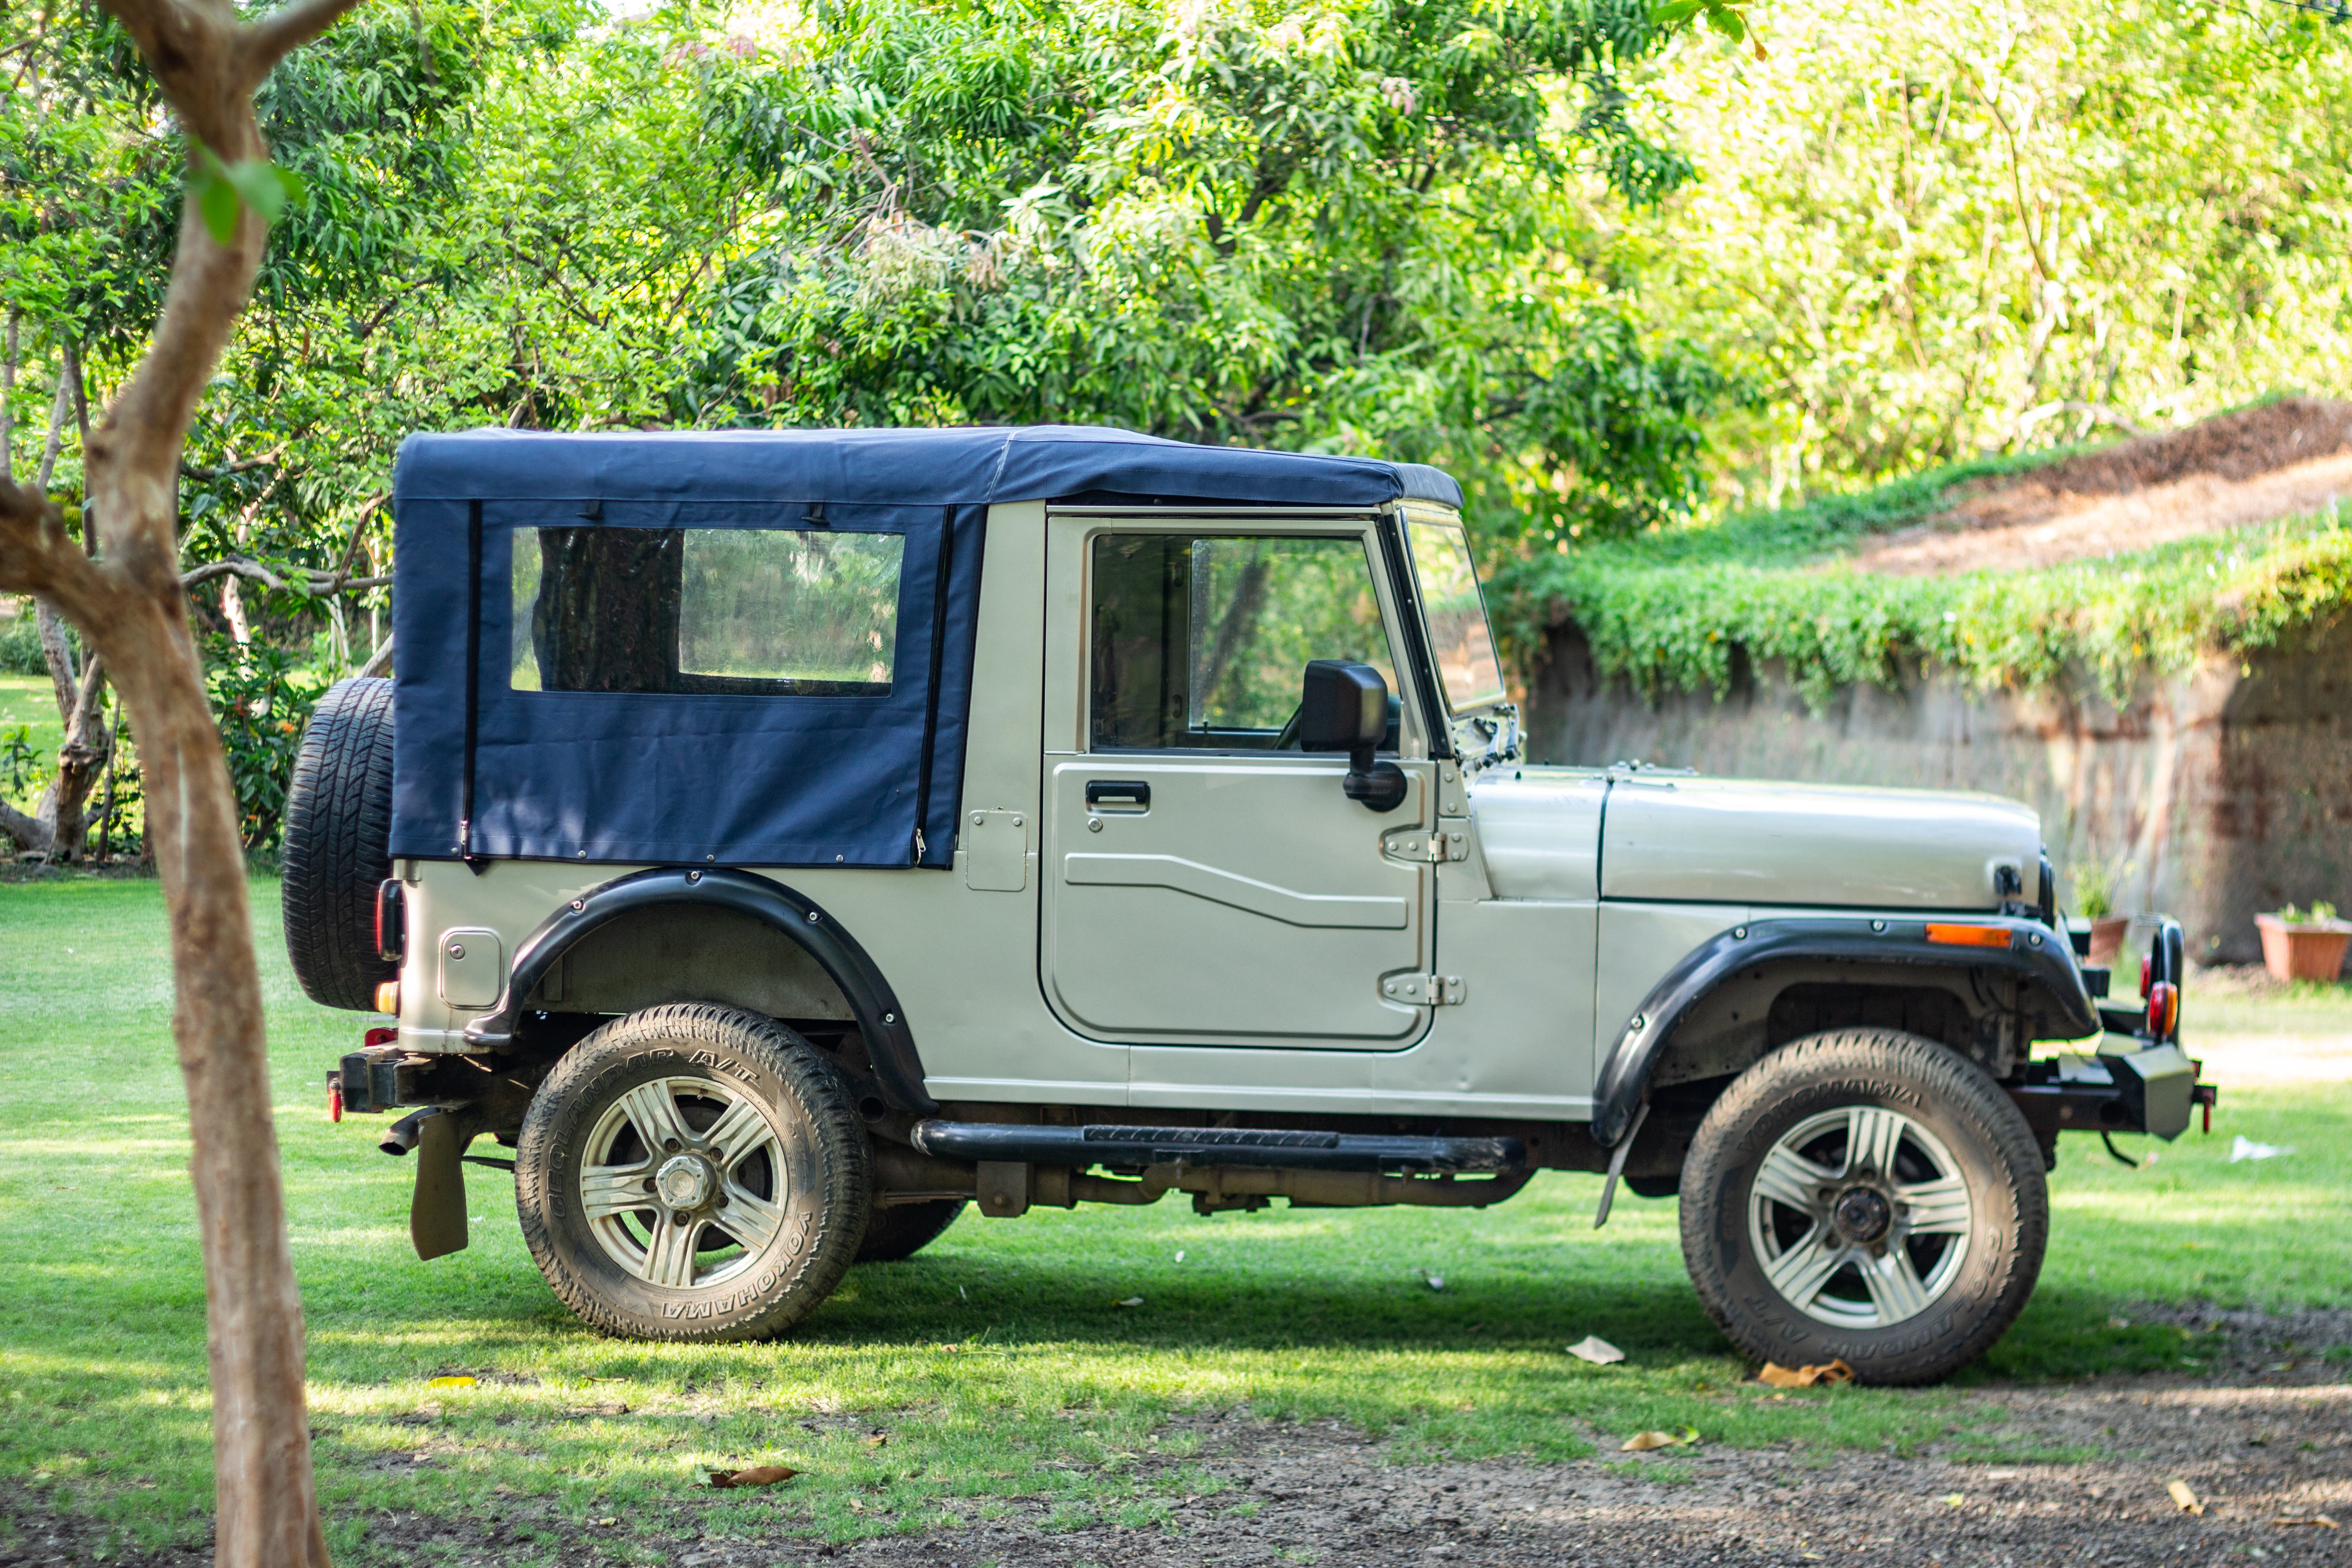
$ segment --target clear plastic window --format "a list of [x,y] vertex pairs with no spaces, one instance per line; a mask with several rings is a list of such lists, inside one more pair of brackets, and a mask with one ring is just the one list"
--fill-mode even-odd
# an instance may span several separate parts
[[1506,691],[1465,532],[1460,525],[1415,518],[1409,524],[1411,554],[1430,633],[1433,652],[1450,710],[1458,713],[1503,700]]
[[1317,658],[1346,658],[1375,666],[1396,693],[1395,669],[1366,551],[1360,538],[1159,534],[1103,535],[1095,542],[1091,744],[1103,748],[1205,747],[1264,750],[1276,744],[1299,701],[1305,665]]
[[903,535],[804,530],[580,528],[519,530],[512,540],[510,687],[516,690],[883,696],[890,691],[894,675]]

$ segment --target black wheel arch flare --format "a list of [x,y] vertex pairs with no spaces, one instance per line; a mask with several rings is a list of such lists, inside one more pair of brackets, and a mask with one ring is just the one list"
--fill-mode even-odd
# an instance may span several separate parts
[[[1805,959],[2003,972],[2040,984],[2082,1037],[2099,1033],[2100,1017],[2076,968],[2066,934],[2032,919],[1977,915],[1900,920],[1867,917],[1767,919],[1737,925],[1694,949],[1656,984],[1604,1056],[1596,1085],[1591,1135],[1602,1146],[1613,1146],[1624,1136],[1646,1091],[1651,1074],[1680,1025],[1709,993],[1738,972],[1762,964]],[[2011,935],[2005,948],[1930,942],[1930,923],[2006,928]]]
[[893,1108],[915,1115],[935,1114],[940,1107],[927,1093],[919,1058],[904,1008],[870,955],[832,915],[800,892],[771,879],[740,870],[659,868],[625,875],[585,891],[541,923],[520,945],[499,1003],[467,1026],[463,1036],[470,1045],[499,1047],[511,1041],[525,1000],[570,947],[614,920],[651,908],[671,905],[724,910],[756,919],[802,946],[841,992],[865,1040],[882,1092]]

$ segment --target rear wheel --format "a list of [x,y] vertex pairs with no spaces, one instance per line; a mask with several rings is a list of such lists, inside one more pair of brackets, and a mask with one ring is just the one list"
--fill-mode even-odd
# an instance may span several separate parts
[[856,1261],[862,1263],[896,1261],[908,1258],[945,1233],[967,1206],[967,1199],[952,1198],[874,1207]]
[[517,1200],[525,1238],[550,1287],[585,1321],[612,1333],[662,1340],[740,1340],[768,1337],[791,1328],[832,1292],[855,1256],[866,1223],[870,1177],[867,1137],[849,1089],[829,1061],[791,1029],[759,1015],[713,1005],[682,1005],[651,1008],[598,1029],[570,1050],[534,1096],[516,1152]]
[[1683,1173],[1681,1220],[1685,1259],[1705,1307],[1749,1357],[1792,1366],[1843,1359],[1865,1383],[1913,1384],[1940,1379],[1990,1348],[2021,1311],[2038,1277],[2049,1226],[2043,1165],[2029,1125],[2008,1096],[1979,1068],[1937,1043],[1897,1032],[1865,1030],[1819,1035],[1775,1051],[1738,1079],[1704,1119]]

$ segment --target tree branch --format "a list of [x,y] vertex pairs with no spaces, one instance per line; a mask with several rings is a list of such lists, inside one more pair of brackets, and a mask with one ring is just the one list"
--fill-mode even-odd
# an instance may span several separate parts
[[295,0],[243,30],[237,50],[248,88],[258,84],[285,55],[324,32],[361,0]]
[[0,476],[0,592],[29,593],[49,599],[72,620],[86,626],[102,612],[107,585],[103,568],[90,559],[67,528],[61,510],[45,495]]
[[182,588],[191,588],[221,576],[233,576],[251,581],[276,591],[303,593],[317,598],[392,585],[394,580],[391,574],[349,577],[340,574],[297,568],[300,581],[288,581],[257,562],[242,558],[231,558],[209,563],[184,571],[180,579]]
[[14,841],[19,849],[25,851],[45,852],[51,847],[52,837],[38,820],[21,812],[4,800],[0,800],[0,834]]

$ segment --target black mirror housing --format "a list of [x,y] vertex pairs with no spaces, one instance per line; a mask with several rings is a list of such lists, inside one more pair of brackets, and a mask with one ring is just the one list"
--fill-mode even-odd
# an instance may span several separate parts
[[1348,752],[1351,764],[1343,784],[1344,794],[1379,814],[1401,805],[1408,791],[1408,779],[1394,763],[1375,761],[1375,753],[1390,729],[1390,699],[1384,678],[1372,667],[1351,660],[1311,660],[1305,668],[1298,731],[1300,749],[1309,752]]
[[1388,693],[1381,673],[1369,665],[1337,659],[1318,659],[1308,662],[1305,668],[1297,742],[1303,751],[1313,752],[1353,752],[1362,747],[1377,747],[1386,731]]

